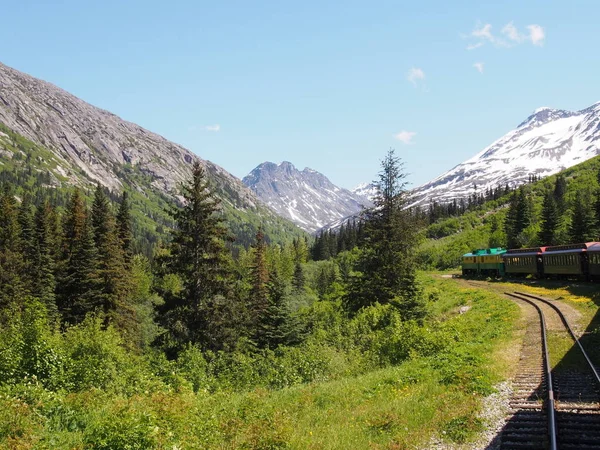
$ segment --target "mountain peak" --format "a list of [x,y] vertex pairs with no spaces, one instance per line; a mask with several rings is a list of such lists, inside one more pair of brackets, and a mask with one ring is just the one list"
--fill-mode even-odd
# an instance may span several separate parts
[[242,180],[260,199],[279,215],[289,219],[308,232],[314,232],[330,223],[355,214],[361,210],[363,205],[370,206],[370,201],[347,190],[334,185],[326,176],[315,170],[307,167],[301,171],[297,170],[290,162],[285,161],[276,165],[272,163],[263,163],[256,168]]
[[517,127],[467,161],[462,163],[430,182],[413,190],[415,204],[427,204],[431,201],[446,202],[456,199],[465,198],[474,193],[474,185],[479,192],[507,184],[518,185],[527,181],[530,175],[546,176],[551,175],[600,154],[600,102],[576,112],[545,107],[539,108]]

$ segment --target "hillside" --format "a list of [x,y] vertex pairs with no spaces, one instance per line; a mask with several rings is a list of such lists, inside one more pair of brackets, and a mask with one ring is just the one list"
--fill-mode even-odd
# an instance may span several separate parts
[[[419,249],[419,260],[424,267],[444,269],[458,267],[460,263],[460,257],[475,248],[483,248],[507,245],[504,232],[504,222],[508,208],[509,194],[496,200],[490,201],[460,216],[443,218],[428,226],[424,233],[424,240]],[[568,229],[577,193],[585,191],[592,193],[592,201],[598,198],[599,187],[597,179],[600,168],[600,157],[596,157],[524,187],[526,190],[532,217],[532,223],[524,232],[525,245],[541,245],[537,240],[537,235],[540,229],[540,218],[544,193],[553,189],[558,175],[563,175],[567,183],[567,189],[564,198],[565,199],[558,230],[559,239],[568,242]]]
[[[115,194],[124,189],[132,192],[138,213],[157,219],[159,224],[165,224],[163,208],[177,199],[179,185],[189,176],[192,162],[198,159],[205,168],[215,190],[223,202],[223,207],[231,228],[241,243],[248,244],[261,224],[270,238],[277,241],[287,236],[297,236],[303,234],[294,225],[278,217],[258,201],[252,192],[237,179],[222,168],[199,157],[181,146],[109,112],[93,106],[51,84],[20,72],[0,63],[0,123],[2,130],[0,137],[0,170],[47,171],[47,183],[57,187],[80,186],[85,188],[99,182]],[[157,225],[145,219],[145,231],[154,232]]]

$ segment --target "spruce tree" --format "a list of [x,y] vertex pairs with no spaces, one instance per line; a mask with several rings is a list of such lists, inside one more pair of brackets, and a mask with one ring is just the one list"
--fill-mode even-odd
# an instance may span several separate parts
[[362,250],[356,268],[361,275],[352,277],[348,293],[344,299],[345,307],[352,313],[376,302],[384,304],[391,303],[397,306],[405,319],[421,319],[424,313],[419,289],[415,279],[414,249],[417,243],[417,224],[407,207],[406,175],[403,171],[403,164],[391,149],[382,162],[379,180],[376,184],[377,192],[373,207],[364,214],[364,236]]
[[267,348],[274,349],[282,345],[292,345],[298,343],[300,339],[299,323],[292,317],[287,300],[287,291],[286,284],[276,267],[269,273],[268,292],[268,305],[260,319],[259,325],[259,332],[257,338],[257,345],[261,348]]
[[134,326],[135,319],[133,309],[129,303],[130,287],[121,244],[116,227],[115,218],[111,211],[109,200],[99,184],[95,192],[91,215],[91,219],[95,246],[97,254],[97,270],[101,281],[101,310],[106,324],[113,322],[123,331],[130,327]]
[[564,211],[564,199],[567,189],[567,183],[564,175],[557,175],[554,188],[553,195],[557,205],[559,211]]
[[261,330],[259,326],[261,320],[269,306],[268,289],[267,284],[269,280],[266,256],[266,245],[264,241],[264,235],[259,227],[256,237],[256,241],[253,247],[253,260],[250,269],[251,291],[250,289],[248,306],[251,332],[254,336],[255,340],[260,340],[260,336]]
[[183,290],[177,295],[168,296],[161,310],[161,317],[168,334],[162,337],[165,345],[176,349],[188,342],[198,343],[206,348],[218,349],[234,344],[230,342],[236,338],[234,330],[239,316],[239,305],[234,304],[231,295],[231,267],[225,244],[225,240],[231,240],[229,233],[224,226],[222,217],[219,213],[219,200],[209,188],[209,183],[204,170],[199,163],[194,162],[192,180],[183,187],[184,204],[180,209],[172,209],[171,213],[176,223],[171,242],[169,267],[171,272],[179,276],[183,284]]
[[127,191],[123,191],[119,209],[116,217],[118,234],[119,239],[123,254],[125,266],[129,269],[131,268],[133,253],[133,240],[130,211],[131,209]]
[[6,185],[0,193],[0,312],[4,311],[10,306],[23,300],[23,286],[22,282],[23,264],[23,255],[20,245],[20,232],[18,220],[18,214],[16,201],[12,192]]
[[544,197],[541,215],[541,228],[538,237],[540,244],[544,246],[557,244],[556,239],[556,234],[559,223],[559,214],[554,196],[551,191],[547,191]]
[[40,300],[46,306],[49,316],[53,318],[58,318],[55,292],[56,286],[56,282],[54,274],[55,270],[55,263],[54,254],[56,247],[56,237],[53,232],[52,215],[52,210],[47,200],[37,207],[35,217],[35,241],[36,247],[35,258],[32,269],[33,277],[33,287],[32,294]]
[[577,191],[573,206],[573,210],[571,224],[569,230],[570,239],[574,243],[594,241],[596,238],[596,222],[595,213],[592,202],[592,194],[588,191],[583,191]]
[[[65,322],[72,324],[80,323],[90,313],[103,312],[105,296],[103,290],[103,281],[98,266],[98,254],[94,242],[93,229],[90,218],[84,217],[83,225],[70,245],[69,256],[66,266],[59,306]],[[75,213],[80,215],[80,210]],[[83,210],[84,216],[87,212]]]

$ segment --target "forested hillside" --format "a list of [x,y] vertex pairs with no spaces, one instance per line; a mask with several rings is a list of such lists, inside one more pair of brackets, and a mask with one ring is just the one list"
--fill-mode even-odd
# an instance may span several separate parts
[[596,157],[553,176],[540,180],[530,179],[531,182],[512,191],[500,189],[497,195],[475,194],[469,199],[470,208],[453,210],[446,207],[441,215],[435,208],[430,209],[431,224],[424,231],[424,241],[418,251],[419,262],[425,267],[441,269],[459,267],[460,256],[476,248],[498,247],[517,248],[594,241],[600,239],[600,158]]
[[[26,192],[36,205],[43,197],[50,197],[52,204],[58,208],[65,208],[72,186],[77,186],[88,204],[91,202],[96,183],[81,169],[69,165],[54,152],[19,135],[0,122],[0,181],[11,185],[14,192],[20,199]],[[153,247],[167,235],[166,231],[174,226],[174,222],[167,212],[171,205],[179,201],[175,195],[163,192],[153,186],[154,178],[137,165],[127,163],[121,166],[114,165],[115,174],[122,184],[122,189],[128,193],[131,208],[133,239],[134,248],[148,256],[152,255]],[[245,207],[231,200],[240,197],[239,193],[224,183],[216,183],[214,174],[206,173],[211,183],[211,189],[223,200],[219,213],[226,219],[228,227],[235,239],[234,246],[247,248],[251,243],[258,228],[262,228],[269,241],[282,243],[304,236],[303,232],[290,222],[275,215],[265,206],[257,204],[252,207]],[[105,189],[106,193],[113,201],[117,201],[122,192]]]
[[[113,201],[98,185],[89,206],[80,190],[73,187],[63,199],[55,188],[32,183],[35,202],[26,183],[3,182],[0,209],[0,446],[22,448],[89,448],[112,449],[231,447],[263,448],[302,447],[327,441],[332,448],[425,441],[436,434],[461,443],[479,430],[477,396],[489,394],[498,370],[492,358],[485,357],[510,333],[514,306],[483,293],[469,298],[472,313],[457,316],[456,307],[466,302],[460,288],[417,274],[414,256],[420,218],[405,207],[407,200],[400,160],[391,151],[383,161],[375,209],[366,212],[359,233],[347,232],[349,246],[314,262],[306,239],[297,238],[284,245],[268,243],[260,228],[250,249],[232,253],[230,233],[202,165],[195,164],[192,177],[182,189],[182,207],[171,206],[163,213],[175,226],[166,241],[153,247],[152,259],[145,256],[133,245],[131,202],[127,191]],[[462,403],[460,408],[445,408],[439,400],[450,397]],[[419,404],[420,415],[403,414]]]

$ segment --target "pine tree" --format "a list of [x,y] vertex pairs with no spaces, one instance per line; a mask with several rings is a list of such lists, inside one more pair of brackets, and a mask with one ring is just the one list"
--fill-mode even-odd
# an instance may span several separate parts
[[54,274],[55,266],[54,252],[56,248],[56,237],[53,232],[52,215],[51,205],[46,201],[37,207],[35,217],[35,237],[36,251],[32,269],[33,277],[33,287],[32,294],[40,300],[46,306],[49,316],[54,318],[58,318],[58,313],[55,296],[56,282]]
[[564,210],[564,199],[567,189],[567,183],[564,175],[557,175],[554,188],[553,195],[559,210],[560,211]]
[[33,267],[36,257],[36,239],[34,225],[34,217],[33,208],[30,195],[26,194],[19,208],[18,219],[20,230],[20,238],[19,245],[23,260],[21,264],[21,278],[23,285],[24,294],[31,295],[33,289],[33,275],[34,277]]
[[4,311],[11,305],[22,301],[24,293],[22,280],[23,266],[23,254],[20,247],[20,232],[18,219],[17,205],[13,193],[6,185],[0,194],[0,311]]
[[302,265],[300,261],[296,261],[295,268],[292,281],[293,291],[296,293],[303,293],[305,289],[305,282],[306,284],[304,272]]
[[547,191],[543,199],[541,218],[541,228],[538,237],[538,239],[541,245],[556,245],[556,234],[559,223],[559,214],[554,196],[551,191]]
[[591,192],[587,191],[581,191],[577,191],[574,203],[571,223],[569,231],[571,242],[585,242],[594,241],[596,237],[596,225],[595,212],[593,208]]
[[116,218],[117,224],[118,235],[124,258],[124,262],[127,269],[130,270],[133,256],[133,237],[132,232],[130,210],[131,208],[127,191],[123,191],[123,192],[119,208]]
[[182,208],[170,211],[176,223],[170,247],[170,270],[181,278],[183,285],[182,293],[165,298],[165,305],[161,308],[163,323],[169,332],[162,339],[164,344],[175,349],[188,342],[198,343],[206,348],[217,349],[232,345],[235,338],[235,323],[239,318],[239,305],[232,304],[231,291],[231,268],[224,241],[232,239],[223,224],[223,219],[219,212],[219,201],[209,188],[209,183],[202,167],[197,161],[193,167],[193,176],[191,182],[183,187],[184,204]]
[[286,284],[275,267],[269,274],[268,291],[268,305],[260,319],[259,325],[259,333],[257,337],[257,345],[261,348],[267,348],[274,349],[281,345],[292,345],[297,344],[300,340],[300,335],[299,324],[292,316],[287,301]]
[[[65,322],[72,324],[80,323],[90,313],[102,312],[104,305],[103,281],[98,266],[98,256],[94,241],[91,219],[84,217],[83,225],[72,242],[69,251],[69,258],[66,265],[59,305]],[[81,214],[80,210],[74,213]]]
[[91,219],[95,246],[97,254],[97,271],[102,282],[100,291],[102,296],[101,309],[106,324],[113,322],[123,331],[134,326],[135,321],[134,312],[129,302],[129,290],[128,275],[124,260],[123,251],[116,227],[115,218],[111,211],[109,201],[102,187],[98,185],[95,192],[91,215]]
[[253,260],[250,269],[251,289],[249,295],[249,303],[248,307],[250,316],[250,329],[256,340],[260,340],[260,334],[261,330],[259,325],[269,305],[268,290],[267,284],[269,280],[266,257],[266,245],[264,241],[264,235],[260,227],[256,235],[256,241],[253,247]]
[[406,176],[399,158],[390,150],[382,162],[382,169],[379,175],[379,181],[376,185],[378,192],[374,200],[374,207],[365,214],[364,227],[365,236],[361,254],[356,267],[362,275],[354,277],[351,281],[348,294],[344,298],[345,307],[350,311],[354,312],[375,302],[396,304],[405,319],[421,319],[424,312],[422,307],[420,291],[415,280],[414,248],[417,242],[417,225],[411,213],[407,208]]

